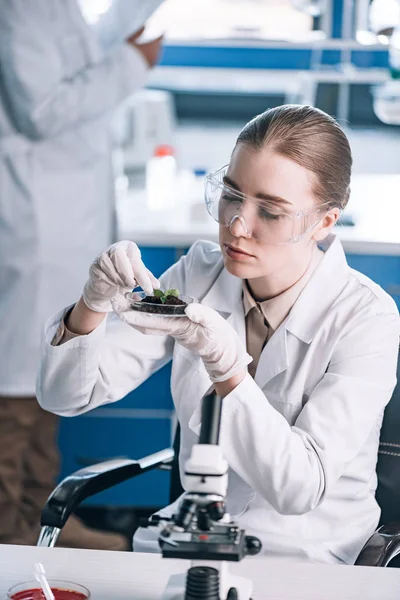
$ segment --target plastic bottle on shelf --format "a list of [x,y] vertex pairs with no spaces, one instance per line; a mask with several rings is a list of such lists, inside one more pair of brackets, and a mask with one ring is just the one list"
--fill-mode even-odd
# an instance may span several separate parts
[[384,123],[392,125],[400,125],[400,27],[398,26],[391,37],[389,44],[389,66],[391,79],[383,84],[373,88],[373,105],[374,111],[378,118]]
[[207,173],[206,169],[202,168],[195,168],[193,171],[193,179],[191,183],[191,191],[190,216],[192,221],[202,221],[207,220],[207,211],[204,198],[205,190],[205,177]]
[[203,168],[194,168],[193,173],[195,178],[194,185],[194,190],[196,201],[204,203],[204,198],[205,188],[204,190],[205,183],[205,179],[207,172],[207,170]]
[[175,151],[173,147],[168,145],[160,145],[155,148],[153,156],[147,163],[146,172],[146,180],[147,204],[150,211],[161,212],[174,208],[176,204],[176,191],[177,165],[175,157]]

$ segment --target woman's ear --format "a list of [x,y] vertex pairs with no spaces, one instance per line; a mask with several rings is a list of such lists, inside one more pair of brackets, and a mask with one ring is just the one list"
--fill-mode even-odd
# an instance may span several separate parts
[[341,213],[340,208],[334,207],[326,214],[317,227],[314,232],[313,237],[314,241],[322,241],[330,232],[340,218]]

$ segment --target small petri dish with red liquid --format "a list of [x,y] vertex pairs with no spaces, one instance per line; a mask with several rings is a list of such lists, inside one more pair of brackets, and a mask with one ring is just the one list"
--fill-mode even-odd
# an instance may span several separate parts
[[[54,580],[49,579],[49,584],[56,600],[89,600],[91,596],[89,590],[83,586],[70,581]],[[7,600],[45,600],[45,597],[37,581],[29,581],[12,586],[7,593]]]

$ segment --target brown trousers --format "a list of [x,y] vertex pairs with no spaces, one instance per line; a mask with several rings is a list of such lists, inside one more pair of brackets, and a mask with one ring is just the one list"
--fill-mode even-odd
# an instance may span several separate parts
[[40,531],[40,517],[41,511],[49,495],[54,490],[59,467],[57,436],[59,417],[43,410],[34,397],[30,398],[6,397],[0,396],[0,543],[24,544],[35,545]]

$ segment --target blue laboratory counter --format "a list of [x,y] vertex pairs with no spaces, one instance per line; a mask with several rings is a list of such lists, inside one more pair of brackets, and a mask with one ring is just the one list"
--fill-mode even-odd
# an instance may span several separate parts
[[[62,476],[91,463],[114,457],[138,458],[171,445],[175,423],[169,383],[170,366],[166,366],[120,402],[100,408],[80,417],[62,420],[60,439],[62,458]],[[360,175],[353,177],[351,201],[346,215],[354,221],[354,226],[341,226],[336,228],[344,247],[349,265],[363,273],[382,286],[395,300],[400,309],[400,175]],[[131,239],[140,246],[144,262],[156,276],[160,275],[183,254],[196,239],[209,239],[217,242],[218,227],[200,206],[181,206],[179,211],[166,215],[150,215],[146,210],[143,189],[130,189],[118,199],[118,239]],[[169,473],[160,471],[146,474],[139,479],[124,483],[91,499],[93,505],[112,506],[156,507],[168,504]]]

